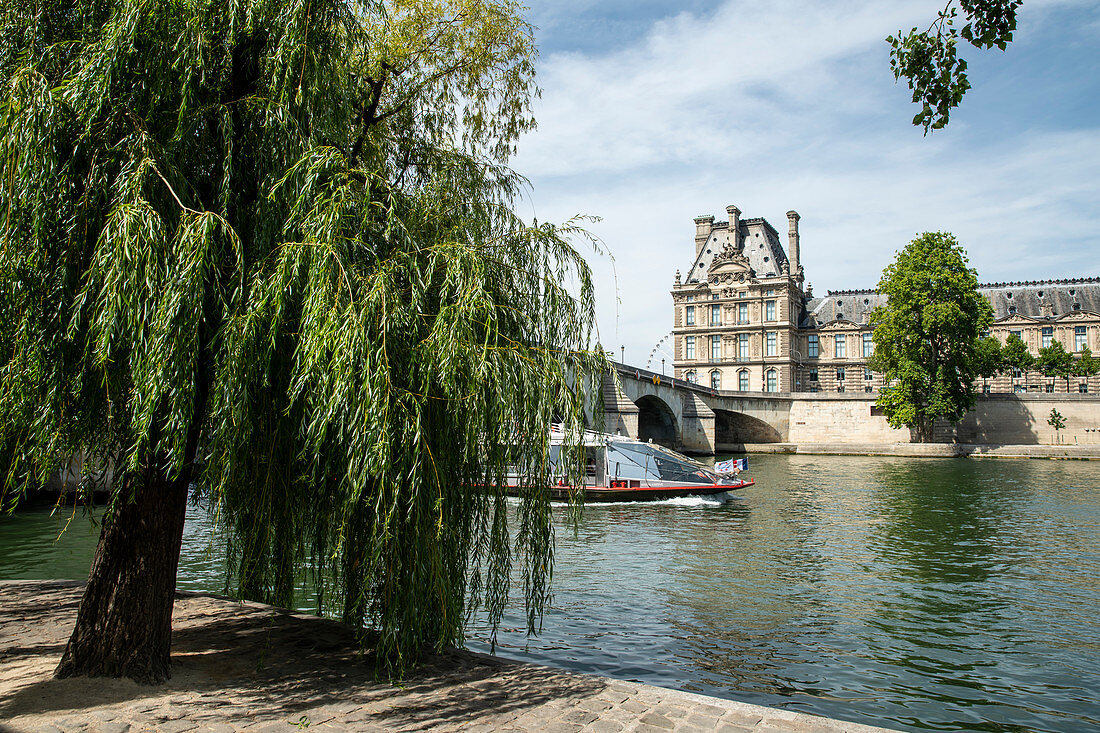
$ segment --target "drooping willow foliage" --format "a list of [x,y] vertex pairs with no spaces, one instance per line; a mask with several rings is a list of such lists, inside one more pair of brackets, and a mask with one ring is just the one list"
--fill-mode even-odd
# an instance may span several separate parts
[[[242,596],[291,605],[296,580],[309,567],[324,586],[325,606],[377,630],[380,656],[400,666],[421,648],[460,642],[466,614],[478,603],[500,618],[514,562],[522,565],[531,624],[548,598],[553,538],[545,487],[547,426],[556,419],[578,429],[606,362],[592,343],[593,305],[589,270],[570,242],[584,233],[571,226],[526,225],[512,211],[523,181],[506,166],[519,135],[532,127],[533,49],[531,32],[513,0],[12,0],[0,20],[0,334],[3,443],[13,458],[5,502],[32,470],[43,475],[73,455],[114,467],[115,502],[125,501],[119,478],[154,465],[169,476],[186,469],[231,532],[233,573]],[[511,533],[501,486],[507,465],[519,465],[533,478]]]

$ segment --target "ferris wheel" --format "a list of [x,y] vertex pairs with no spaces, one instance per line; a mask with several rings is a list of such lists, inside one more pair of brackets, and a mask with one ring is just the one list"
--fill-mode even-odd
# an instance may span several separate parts
[[657,342],[651,351],[647,360],[646,369],[652,371],[654,362],[664,360],[670,364],[674,361],[674,357],[672,353],[672,341],[673,333],[670,331]]

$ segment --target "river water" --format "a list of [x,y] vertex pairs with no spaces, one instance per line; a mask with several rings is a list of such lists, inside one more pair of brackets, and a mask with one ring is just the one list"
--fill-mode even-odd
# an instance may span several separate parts
[[[1039,731],[1100,731],[1100,462],[787,456],[751,456],[749,473],[758,484],[733,498],[587,507],[576,526],[558,511],[555,599],[537,638],[524,635],[521,608],[508,615],[498,635],[498,655],[904,730]],[[41,508],[0,519],[0,578],[79,577],[87,571],[96,531],[79,512],[58,542],[59,520]],[[180,573],[181,588],[217,591],[224,589],[223,568],[203,510],[191,509]],[[469,626],[469,647],[488,651],[488,630],[481,616]]]

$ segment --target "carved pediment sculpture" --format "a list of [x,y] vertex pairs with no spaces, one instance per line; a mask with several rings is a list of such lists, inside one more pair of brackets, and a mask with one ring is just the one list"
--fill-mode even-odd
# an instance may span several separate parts
[[856,331],[860,330],[860,325],[845,318],[835,319],[819,326],[819,330],[826,331]]
[[995,323],[1004,324],[1009,324],[1030,325],[1041,322],[1037,319],[1023,316],[1019,314],[1010,314],[1010,315]]
[[711,273],[720,271],[733,272],[740,271],[746,273],[751,277],[755,275],[751,267],[748,258],[732,243],[728,243],[714,258],[708,270]]

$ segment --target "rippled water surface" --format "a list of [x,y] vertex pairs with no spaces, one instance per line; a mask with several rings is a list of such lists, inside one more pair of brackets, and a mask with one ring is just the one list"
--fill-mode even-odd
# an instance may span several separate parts
[[[1043,731],[1100,731],[1100,462],[1080,462],[784,456],[750,457],[756,487],[722,501],[684,500],[676,502],[588,507],[574,528],[559,511],[554,603],[537,638],[524,635],[521,609],[509,615],[499,633],[497,652],[508,657],[908,730]],[[57,543],[58,521],[35,509],[0,521],[0,577],[78,577],[86,571],[96,535],[80,515]],[[194,589],[222,590],[222,565],[209,540],[209,521],[195,508],[190,516],[179,584]],[[487,649],[488,629],[480,618],[471,627],[471,647]]]

